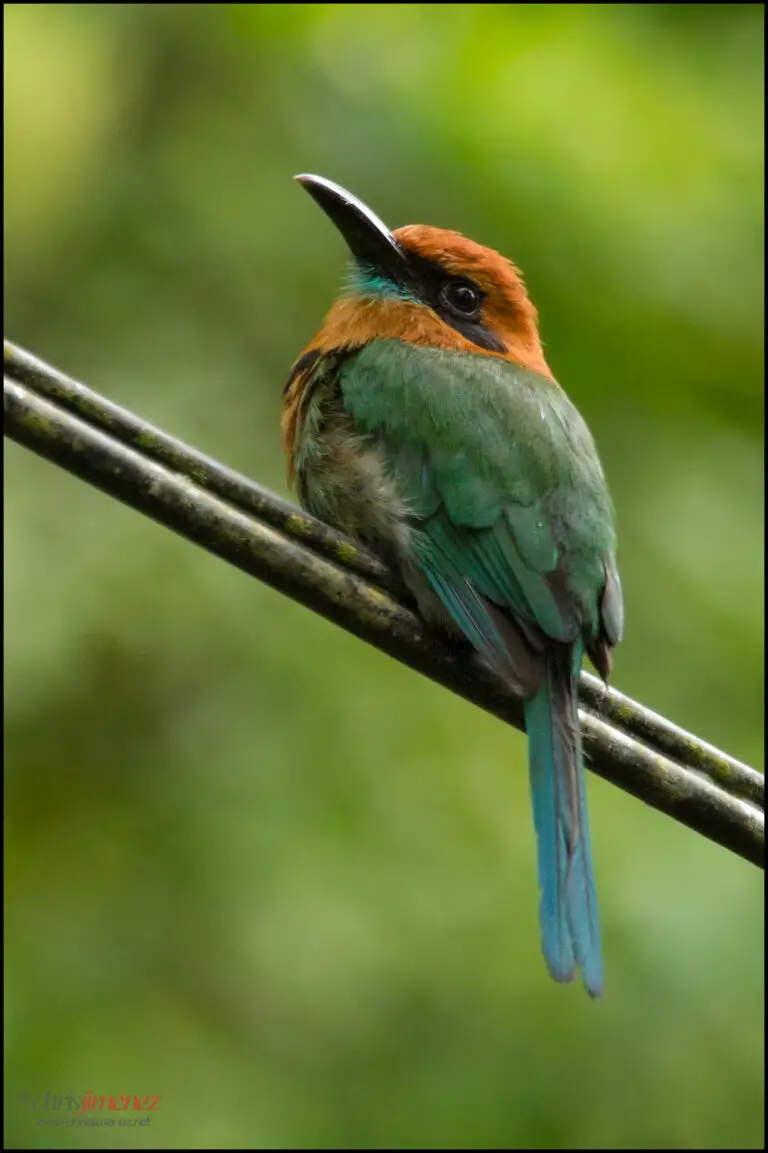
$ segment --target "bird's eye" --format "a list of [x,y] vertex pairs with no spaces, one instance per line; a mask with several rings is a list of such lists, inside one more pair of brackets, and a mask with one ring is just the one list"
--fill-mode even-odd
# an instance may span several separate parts
[[470,317],[478,312],[481,300],[479,291],[471,284],[465,280],[452,280],[443,286],[440,295],[442,303],[448,307],[454,313],[462,317]]

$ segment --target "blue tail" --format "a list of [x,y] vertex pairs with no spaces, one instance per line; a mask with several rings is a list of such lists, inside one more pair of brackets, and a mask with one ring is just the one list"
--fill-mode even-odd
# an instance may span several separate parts
[[529,763],[534,819],[538,843],[538,867],[541,892],[540,919],[543,952],[552,977],[561,983],[572,980],[579,965],[585,986],[591,997],[603,995],[603,968],[596,897],[591,858],[580,731],[577,712],[577,685],[583,650],[579,641],[571,647],[559,646],[546,654],[546,676],[539,693],[524,706],[529,745]]

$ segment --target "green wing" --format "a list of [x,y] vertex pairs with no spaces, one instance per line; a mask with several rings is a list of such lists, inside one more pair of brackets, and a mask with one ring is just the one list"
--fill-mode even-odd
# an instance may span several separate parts
[[[581,635],[587,643],[606,630],[602,615],[607,566],[615,574],[612,510],[594,444],[585,424],[559,387],[498,357],[415,347],[393,339],[369,344],[340,368],[342,401],[358,429],[382,443],[413,521],[413,553],[438,595],[468,637],[498,663],[510,646],[493,605],[511,614],[530,646],[541,648],[547,639],[570,643]],[[608,613],[611,637],[621,632],[620,586],[616,577]]]

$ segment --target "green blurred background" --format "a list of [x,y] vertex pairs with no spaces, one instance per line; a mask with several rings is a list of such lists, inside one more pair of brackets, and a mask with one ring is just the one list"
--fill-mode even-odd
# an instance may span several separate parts
[[[607,968],[606,1001],[551,983],[539,953],[533,840],[523,737],[254,581],[12,444],[5,451],[6,1044],[7,1142],[15,1147],[561,1147],[760,1148],[763,1137],[763,874],[596,778],[589,783]],[[5,335],[265,485],[285,491],[278,428],[282,383],[340,284],[345,256],[339,237],[291,176],[316,171],[352,188],[393,226],[419,221],[458,229],[516,259],[539,308],[550,362],[594,430],[616,500],[628,624],[614,673],[617,686],[751,763],[762,764],[763,5],[15,5],[5,15]],[[160,1094],[149,1130],[49,1129],[24,1096],[49,1093]]]

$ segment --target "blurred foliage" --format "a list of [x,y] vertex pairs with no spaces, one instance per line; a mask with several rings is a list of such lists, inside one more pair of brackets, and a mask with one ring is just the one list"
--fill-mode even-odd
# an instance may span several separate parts
[[[763,1139],[763,879],[760,872],[596,779],[589,783],[609,989],[602,1006],[550,982],[539,954],[533,843],[522,737],[174,536],[12,445],[5,452],[6,1047],[7,1143],[16,1147],[562,1147],[761,1148]],[[753,764],[762,760],[763,5],[18,5],[5,14],[5,331],[9,337],[262,483],[285,489],[278,430],[282,382],[340,283],[344,257],[339,237],[290,177],[314,170],[351,188],[394,226],[416,220],[457,228],[513,257],[525,270],[553,367],[594,428],[617,503],[628,625],[615,684]],[[149,1131],[42,1128],[23,1093],[160,1094]]]

